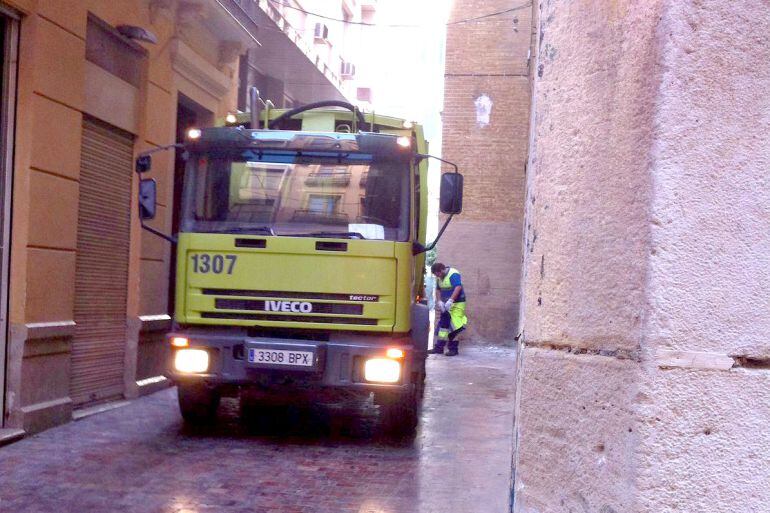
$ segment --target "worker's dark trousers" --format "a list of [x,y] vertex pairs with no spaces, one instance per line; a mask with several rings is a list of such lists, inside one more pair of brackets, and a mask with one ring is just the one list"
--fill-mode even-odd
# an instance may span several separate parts
[[440,328],[449,329],[451,326],[451,319],[448,313],[444,311],[441,315],[439,322],[436,323],[434,348],[438,351],[442,351],[446,345],[450,351],[457,351],[459,346],[459,340],[456,338],[465,330],[465,326],[450,332],[447,337],[448,341],[440,339],[438,335]]
[[459,340],[456,338],[465,330],[464,326],[457,330],[450,332],[448,336],[448,341],[447,346],[449,351],[457,351],[459,346]]

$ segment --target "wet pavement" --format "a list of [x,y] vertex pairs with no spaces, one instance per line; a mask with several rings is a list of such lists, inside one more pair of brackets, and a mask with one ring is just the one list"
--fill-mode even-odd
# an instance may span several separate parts
[[231,512],[268,513],[504,513],[508,506],[511,455],[514,351],[496,348],[468,348],[458,357],[430,356],[428,368],[428,382],[421,424],[415,439],[392,441],[378,436],[376,409],[371,407],[343,414],[326,411],[274,410],[240,417],[236,401],[224,399],[216,425],[211,428],[194,430],[184,427],[177,408],[174,388],[132,402],[126,406],[76,421],[0,448],[0,513],[160,512],[188,513]]

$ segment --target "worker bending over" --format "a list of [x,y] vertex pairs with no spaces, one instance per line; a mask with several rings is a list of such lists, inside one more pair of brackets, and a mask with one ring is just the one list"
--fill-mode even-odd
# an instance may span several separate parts
[[431,272],[437,278],[436,295],[436,308],[440,316],[436,326],[437,330],[434,347],[429,353],[434,354],[443,354],[446,345],[448,349],[445,356],[457,356],[459,343],[458,337],[460,333],[464,331],[468,322],[465,312],[466,300],[460,274],[457,270],[440,263],[434,263],[431,267]]

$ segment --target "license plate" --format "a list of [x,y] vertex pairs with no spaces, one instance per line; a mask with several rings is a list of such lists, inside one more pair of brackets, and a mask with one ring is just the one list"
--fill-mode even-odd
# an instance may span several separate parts
[[312,367],[314,364],[314,353],[307,351],[284,350],[278,349],[268,349],[248,348],[248,360],[250,363],[270,365]]

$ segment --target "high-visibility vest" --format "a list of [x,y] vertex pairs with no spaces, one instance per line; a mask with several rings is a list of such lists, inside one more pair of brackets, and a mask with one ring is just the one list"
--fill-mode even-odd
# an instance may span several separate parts
[[[451,283],[451,277],[456,274],[460,274],[457,270],[453,268],[449,268],[447,273],[444,278],[438,281],[437,285],[440,291],[442,301],[448,300],[451,296],[454,289]],[[465,297],[464,286],[455,302],[463,302],[467,299]]]

